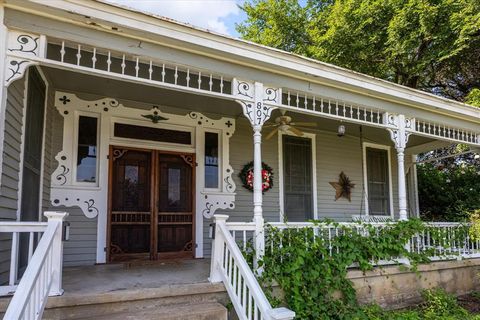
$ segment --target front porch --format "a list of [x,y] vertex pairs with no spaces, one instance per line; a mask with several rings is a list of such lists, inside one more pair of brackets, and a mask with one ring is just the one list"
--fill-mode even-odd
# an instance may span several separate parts
[[[367,235],[366,230],[351,224],[351,220],[384,221],[375,225],[377,231],[389,227],[385,220],[406,220],[419,215],[414,155],[455,142],[479,147],[478,111],[439,99],[378,81],[286,55],[275,60],[265,54],[262,62],[236,52],[223,52],[213,47],[204,53],[197,50],[203,43],[186,44],[165,34],[147,42],[115,33],[119,29],[95,30],[95,37],[89,36],[91,25],[70,25],[65,18],[52,29],[46,19],[16,7],[8,13],[11,27],[4,29],[8,44],[5,83],[5,144],[11,154],[4,159],[12,185],[8,199],[16,220],[42,221],[41,211],[67,211],[70,228],[63,230],[62,222],[39,224],[41,231],[19,221],[20,229],[14,230],[11,244],[9,290],[15,290],[18,283],[17,270],[27,267],[11,312],[41,316],[48,295],[65,295],[49,299],[48,306],[55,309],[75,305],[74,316],[82,316],[83,305],[114,304],[117,311],[135,307],[132,301],[142,300],[140,310],[154,300],[181,296],[185,300],[197,296],[229,298],[241,319],[292,319],[292,311],[271,307],[253,273],[266,250],[266,222],[283,230],[306,231],[306,241],[330,241],[343,232],[341,228],[315,224],[306,221],[329,218]],[[433,259],[477,258],[480,251],[480,243],[469,238],[463,229],[460,241],[450,241],[462,225],[432,225],[432,229],[442,229],[446,239],[418,233],[404,242],[406,250],[432,253]],[[268,191],[263,192],[262,161],[272,169],[274,179]],[[252,161],[251,185],[240,179],[238,173]],[[251,246],[254,257],[253,271],[241,251]],[[397,256],[388,257],[384,263],[409,263]],[[144,261],[107,264],[142,257]],[[30,233],[30,240],[18,238],[21,233]],[[197,260],[168,260],[180,256]],[[340,175],[350,180],[348,184],[338,180]],[[279,241],[269,247],[288,245]],[[73,29],[66,35],[61,29]],[[33,232],[44,233],[34,238]],[[330,247],[330,255],[338,248]]]

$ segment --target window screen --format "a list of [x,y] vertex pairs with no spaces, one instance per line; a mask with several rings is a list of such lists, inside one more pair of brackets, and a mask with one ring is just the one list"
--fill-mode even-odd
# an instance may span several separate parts
[[366,148],[367,181],[368,189],[368,206],[370,215],[390,215],[390,196],[389,183],[388,160],[388,154],[387,150],[371,148]]
[[219,167],[218,144],[219,137],[217,133],[207,132],[205,134],[205,188],[219,188]]
[[96,182],[97,170],[97,117],[80,116],[78,122],[78,136],[77,159],[77,172],[76,176],[77,182],[88,182],[92,183]]
[[312,152],[311,139],[284,135],[283,138],[283,163],[284,185],[284,211],[285,215],[289,221],[304,221],[313,218],[313,203],[312,180]]

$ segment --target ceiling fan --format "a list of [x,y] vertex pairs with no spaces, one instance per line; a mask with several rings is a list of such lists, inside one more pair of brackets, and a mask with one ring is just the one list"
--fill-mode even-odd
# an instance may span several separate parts
[[269,139],[273,137],[278,131],[286,132],[290,132],[298,136],[302,136],[304,135],[303,131],[299,130],[298,127],[316,127],[316,122],[292,122],[292,118],[290,116],[286,116],[284,110],[282,110],[282,115],[276,118],[274,124],[263,126],[266,128],[270,127],[274,127],[274,129],[266,135],[265,139]]

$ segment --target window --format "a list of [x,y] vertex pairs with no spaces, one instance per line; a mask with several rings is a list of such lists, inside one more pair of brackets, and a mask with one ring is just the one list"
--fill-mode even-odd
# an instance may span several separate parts
[[187,131],[183,131],[159,128],[141,126],[119,123],[115,123],[114,128],[114,136],[124,138],[146,140],[160,142],[175,143],[180,144],[191,145],[191,133]]
[[219,152],[218,148],[219,144],[219,134],[211,132],[206,132],[205,135],[205,188],[219,188]]
[[391,215],[390,198],[390,182],[389,159],[388,150],[370,147],[366,147],[365,151],[366,169],[366,183],[368,199],[368,215]]
[[98,119],[94,117],[83,116],[79,116],[78,125],[78,136],[77,159],[76,181],[79,182],[95,183],[97,180],[97,137]]
[[284,212],[288,221],[304,221],[313,218],[313,200],[312,161],[312,140],[308,138],[303,138],[294,136],[282,135],[283,163],[283,170],[284,208]]

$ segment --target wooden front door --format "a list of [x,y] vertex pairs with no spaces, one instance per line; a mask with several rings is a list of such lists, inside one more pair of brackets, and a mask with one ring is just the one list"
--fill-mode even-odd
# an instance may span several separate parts
[[169,153],[151,150],[144,150],[112,147],[110,153],[110,169],[109,244],[108,252],[110,261],[121,261],[135,259],[153,259],[173,257],[193,257],[194,227],[194,156],[189,154]]

